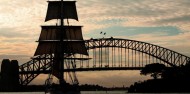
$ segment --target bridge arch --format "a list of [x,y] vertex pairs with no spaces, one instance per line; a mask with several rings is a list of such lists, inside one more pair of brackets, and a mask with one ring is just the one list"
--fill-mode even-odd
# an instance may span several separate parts
[[[88,51],[95,49],[99,49],[100,50],[103,48],[110,48],[108,47],[114,48],[129,49],[136,52],[136,51],[153,57],[158,59],[167,64],[171,66],[169,67],[177,67],[182,65],[186,65],[190,60],[190,57],[184,55],[179,53],[160,46],[144,42],[140,41],[126,39],[112,38],[102,38],[98,39],[95,39],[85,40],[85,44]],[[25,85],[29,84],[32,80],[36,78],[39,74],[44,73],[50,73],[51,71],[50,65],[51,65],[53,57],[51,56],[53,55],[44,55],[33,58],[29,61],[28,62],[21,65],[19,67],[20,84]],[[89,71],[112,70],[133,70],[135,69],[138,70],[145,66],[144,65],[138,68],[135,67],[137,66],[107,66],[109,67],[104,66],[100,66],[96,67],[92,66],[88,66],[81,68],[79,63],[79,65],[77,65],[73,68],[63,70],[65,71],[63,72],[80,71]],[[88,61],[87,61],[88,63],[90,62]],[[154,63],[156,62],[151,62]]]
[[114,47],[129,49],[143,53],[149,55],[162,61],[165,63],[166,63],[172,67],[175,67],[187,64],[190,60],[190,57],[184,55],[172,50],[156,45],[140,41],[133,40],[127,39],[114,38],[110,37],[112,38],[106,38],[94,39],[86,40],[86,46],[88,50],[99,48]]

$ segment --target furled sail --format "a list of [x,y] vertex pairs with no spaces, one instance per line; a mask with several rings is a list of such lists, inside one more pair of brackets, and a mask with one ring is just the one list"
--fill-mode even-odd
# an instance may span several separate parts
[[[39,42],[38,46],[34,55],[34,56],[46,54],[53,54],[57,52],[59,52],[60,48],[59,50],[60,47],[59,46],[60,43],[57,41],[44,41],[42,42],[43,41]],[[64,45],[64,48],[62,48],[65,53],[79,54],[88,55],[87,50],[85,44],[85,42],[83,41],[65,41],[63,45]]]
[[[75,2],[77,1],[63,1],[63,6],[61,10],[61,1],[48,1],[48,8],[46,17],[45,21],[48,21],[54,19],[61,19],[61,12],[62,14],[63,13],[62,17],[65,19],[70,18],[68,19],[73,19],[78,20],[78,18],[76,8]],[[62,10],[62,12],[60,11]]]
[[61,26],[42,26],[42,30],[40,35],[39,42],[38,46],[34,55],[34,56],[38,55],[49,54],[53,54],[57,52],[60,48],[59,46],[60,44],[60,37],[63,36],[64,46],[63,51],[66,53],[79,54],[88,55],[84,40],[83,39],[82,33],[81,26],[64,26],[63,28],[63,32],[66,34],[62,35],[60,34],[61,30]]
[[63,36],[63,39],[68,40],[83,40],[82,31],[81,26],[64,26],[63,29],[65,33],[65,35],[61,35],[59,34],[61,30],[61,27],[59,26],[42,26],[42,29],[39,40],[60,40],[60,37]]

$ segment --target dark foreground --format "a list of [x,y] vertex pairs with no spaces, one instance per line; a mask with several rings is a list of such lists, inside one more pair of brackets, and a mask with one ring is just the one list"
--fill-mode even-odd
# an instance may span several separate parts
[[186,79],[177,80],[173,79],[174,80],[170,79],[171,80],[167,79],[152,79],[154,80],[149,80],[142,82],[135,83],[133,86],[132,84],[128,90],[128,92],[132,93],[136,92],[134,93],[154,93],[152,92],[159,93],[189,93],[190,91],[190,80]]
[[[12,87],[8,87],[0,85],[0,92],[44,92],[46,88],[44,85],[34,85],[22,86]],[[79,90],[82,91],[120,91],[125,90],[125,91],[129,88],[125,87],[121,87],[107,88],[102,86],[96,85],[91,85],[86,84],[82,85],[79,85]],[[59,86],[55,84],[54,84],[55,87]]]
[[[137,82],[133,84],[135,85],[131,85],[129,89],[128,90],[129,92],[144,93],[160,93],[158,92],[165,93],[169,93],[167,92],[174,93],[190,93],[190,61],[186,66],[174,67],[167,69],[168,68],[163,68],[163,69],[156,66],[148,65],[146,66],[152,66],[150,67],[145,67],[141,72],[141,74],[145,73],[149,73],[155,79],[145,81],[143,82]],[[157,79],[157,76],[161,76],[161,78]],[[157,70],[154,69],[158,68],[157,69]],[[160,70],[162,71],[157,71]],[[154,75],[155,74],[157,75]]]

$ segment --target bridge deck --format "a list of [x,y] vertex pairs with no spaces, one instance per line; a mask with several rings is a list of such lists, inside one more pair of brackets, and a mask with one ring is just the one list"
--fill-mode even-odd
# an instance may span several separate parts
[[[108,67],[104,67],[106,68],[82,68],[70,69],[66,69],[62,72],[75,72],[73,71],[77,72],[92,71],[103,71],[118,70],[140,70],[144,67],[118,67],[120,68],[116,67],[110,67],[112,68]],[[40,70],[38,71],[22,71],[18,73],[21,74],[37,74],[42,73],[46,74],[51,73],[51,70]]]

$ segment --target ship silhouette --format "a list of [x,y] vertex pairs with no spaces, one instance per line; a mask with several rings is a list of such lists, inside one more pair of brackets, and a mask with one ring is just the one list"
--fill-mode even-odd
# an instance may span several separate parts
[[[48,1],[48,7],[45,22],[47,22],[50,20],[56,19],[60,22],[58,24],[54,25],[45,26],[41,26],[41,33],[39,37],[38,44],[37,48],[34,54],[34,58],[40,56],[44,56],[45,58],[46,59],[51,60],[51,72],[45,82],[46,89],[45,93],[58,94],[70,94],[68,93],[75,94],[80,94],[80,90],[78,89],[78,85],[79,83],[76,77],[75,72],[71,73],[70,79],[71,78],[72,79],[72,83],[67,83],[64,78],[64,69],[69,66],[66,66],[66,63],[69,63],[73,69],[76,68],[76,64],[75,60],[88,60],[84,58],[78,58],[77,59],[76,54],[84,55],[88,55],[87,48],[86,50],[85,43],[82,33],[82,26],[74,26],[69,25],[69,19],[77,20],[78,22],[78,17],[76,7],[76,1],[66,1],[60,0],[62,1]],[[55,77],[59,80],[59,85],[54,85],[52,81],[54,76]],[[66,20],[68,24],[64,24],[64,20]],[[50,58],[46,58],[46,56],[52,57]]]

